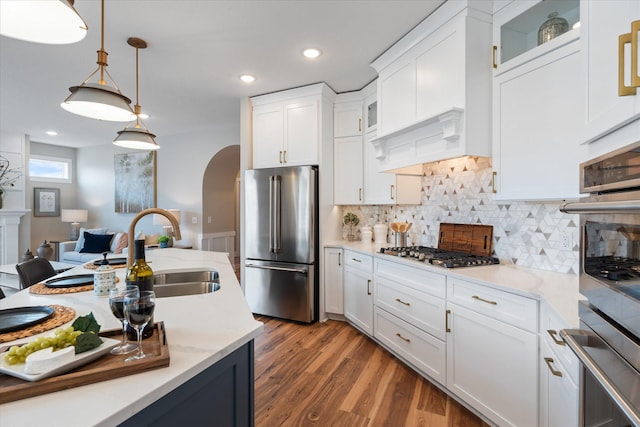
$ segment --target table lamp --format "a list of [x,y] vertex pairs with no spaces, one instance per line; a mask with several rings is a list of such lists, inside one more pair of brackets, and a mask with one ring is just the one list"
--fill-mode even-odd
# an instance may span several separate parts
[[80,222],[86,222],[88,219],[88,211],[83,209],[61,209],[61,222],[71,222],[71,231],[70,240],[78,240],[79,236],[79,230]]
[[[162,234],[170,237],[169,243],[169,247],[173,245],[173,228],[170,223],[168,219],[161,215],[153,214],[153,225],[163,225],[164,234]],[[181,210],[177,209],[164,209],[168,212],[175,217],[177,222],[180,223],[181,221]]]

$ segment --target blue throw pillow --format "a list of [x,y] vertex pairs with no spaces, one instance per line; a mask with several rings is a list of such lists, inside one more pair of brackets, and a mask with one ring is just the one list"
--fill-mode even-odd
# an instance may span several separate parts
[[101,253],[110,251],[110,245],[113,234],[94,234],[84,231],[84,244],[83,248],[78,252],[83,253]]

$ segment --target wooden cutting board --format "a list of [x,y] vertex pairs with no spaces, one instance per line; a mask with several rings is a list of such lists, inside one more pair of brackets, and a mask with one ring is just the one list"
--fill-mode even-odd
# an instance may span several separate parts
[[441,223],[439,228],[438,249],[457,251],[475,255],[490,256],[492,251],[492,243],[493,225]]

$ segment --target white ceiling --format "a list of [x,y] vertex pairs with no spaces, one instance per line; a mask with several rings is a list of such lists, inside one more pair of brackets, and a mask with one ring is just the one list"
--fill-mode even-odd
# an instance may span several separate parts
[[[134,36],[146,40],[149,48],[139,51],[139,99],[142,110],[151,116],[144,122],[162,147],[163,137],[193,133],[214,132],[218,126],[238,126],[240,98],[324,81],[337,93],[361,89],[377,76],[369,64],[440,5],[445,0],[394,0],[350,1],[344,0],[286,1],[264,0],[249,1],[189,0],[105,0],[105,49],[108,53],[108,70],[122,92],[135,103],[135,50],[126,43],[127,38]],[[12,133],[29,134],[33,141],[72,147],[83,147],[110,143],[126,123],[96,121],[66,112],[59,105],[69,94],[68,87],[80,84],[96,67],[97,51],[100,47],[100,0],[75,0],[75,7],[90,27],[87,37],[79,43],[68,45],[35,44],[0,36],[0,130]],[[299,52],[310,46],[320,48],[324,54],[314,61],[303,58]],[[258,79],[248,86],[238,80],[238,76],[244,73],[254,74]],[[47,136],[46,130],[57,130],[58,136]]]

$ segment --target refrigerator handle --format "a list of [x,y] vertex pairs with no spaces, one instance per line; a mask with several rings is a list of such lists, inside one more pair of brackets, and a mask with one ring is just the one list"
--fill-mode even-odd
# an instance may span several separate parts
[[278,175],[272,175],[270,178],[270,190],[269,231],[270,253],[277,253],[281,251],[281,232],[280,228],[281,218],[281,202],[280,198],[281,196],[280,191],[281,177]]
[[261,269],[281,271],[298,273],[300,274],[304,274],[304,275],[308,274],[308,269],[306,268],[295,268],[281,267],[261,265],[258,265],[250,263],[246,263],[246,266],[249,267],[257,268]]

